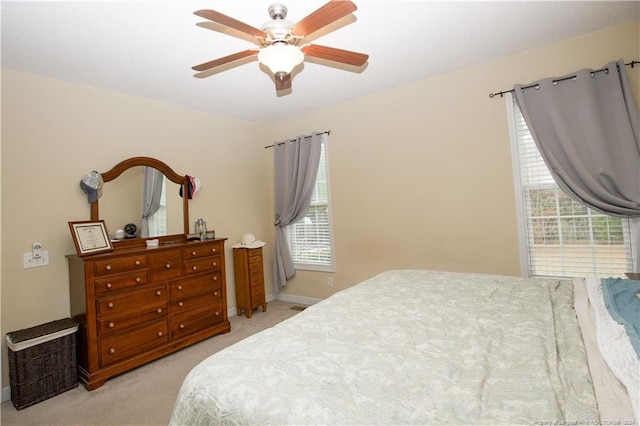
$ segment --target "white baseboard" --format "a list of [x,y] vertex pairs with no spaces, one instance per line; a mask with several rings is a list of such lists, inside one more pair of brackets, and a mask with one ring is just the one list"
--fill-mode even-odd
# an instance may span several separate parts
[[237,308],[235,307],[228,309],[228,318],[230,318],[237,315]]
[[9,401],[11,398],[11,393],[10,386],[9,386],[2,388],[2,402]]
[[309,297],[299,296],[284,294],[278,294],[277,299],[287,302],[300,304],[309,306],[317,303],[321,301],[322,299],[313,298]]

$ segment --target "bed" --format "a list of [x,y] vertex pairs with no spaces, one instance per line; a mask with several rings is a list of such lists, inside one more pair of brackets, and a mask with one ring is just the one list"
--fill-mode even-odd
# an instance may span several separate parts
[[[529,279],[494,275],[414,270],[395,270],[382,273],[310,307],[294,317],[216,353],[197,365],[184,380],[173,410],[170,425],[223,424],[325,424],[555,424],[598,424],[609,419],[632,425],[634,415],[628,387],[633,387],[633,376],[625,383],[609,368],[598,346],[609,344],[595,330],[602,312],[589,298],[587,280]],[[638,368],[637,357],[628,362],[621,370]]]

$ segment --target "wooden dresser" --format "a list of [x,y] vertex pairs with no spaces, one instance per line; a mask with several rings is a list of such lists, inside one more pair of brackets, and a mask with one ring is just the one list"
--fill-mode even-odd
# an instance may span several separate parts
[[67,256],[69,260],[71,315],[79,324],[78,365],[79,377],[89,391],[98,388],[108,379],[217,334],[229,332],[231,327],[227,315],[224,245],[226,238],[219,238],[214,240],[163,244],[156,248],[134,247],[117,249],[110,253],[81,257],[74,255]]
[[264,312],[266,312],[267,306],[265,297],[264,274],[262,248],[233,248],[236,300],[237,313],[239,317],[243,310],[246,314],[247,318],[251,318],[253,309],[261,306]]

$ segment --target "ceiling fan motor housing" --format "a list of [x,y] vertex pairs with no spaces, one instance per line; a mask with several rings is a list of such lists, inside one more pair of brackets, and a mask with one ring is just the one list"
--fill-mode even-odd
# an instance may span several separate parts
[[284,4],[278,3],[269,5],[268,12],[271,20],[266,22],[261,28],[268,36],[266,45],[278,42],[285,42],[289,44],[297,44],[291,32],[291,30],[294,24],[286,19],[288,9]]
[[268,13],[272,20],[278,20],[282,19],[282,20],[286,18],[288,10],[286,6],[283,4],[279,3],[275,3],[270,5],[268,9]]

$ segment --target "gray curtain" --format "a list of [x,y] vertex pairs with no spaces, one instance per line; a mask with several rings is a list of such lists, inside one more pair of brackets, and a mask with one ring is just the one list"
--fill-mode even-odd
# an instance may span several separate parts
[[159,210],[162,193],[162,189],[164,176],[162,172],[154,168],[145,166],[143,169],[142,208],[142,215],[140,237],[145,238],[149,236],[148,218]]
[[306,215],[315,186],[321,152],[322,134],[314,133],[310,136],[302,136],[295,139],[274,145],[274,163],[275,221],[275,228],[276,234],[274,252],[274,289],[277,294],[280,288],[286,285],[286,281],[296,275],[285,233],[283,228],[300,220]]
[[600,70],[582,70],[561,78],[548,78],[532,84],[514,86],[515,96],[533,138],[552,175],[560,188],[574,199],[597,211],[614,216],[629,218],[631,222],[632,247],[636,271],[640,264],[640,122],[623,60],[608,64]]

